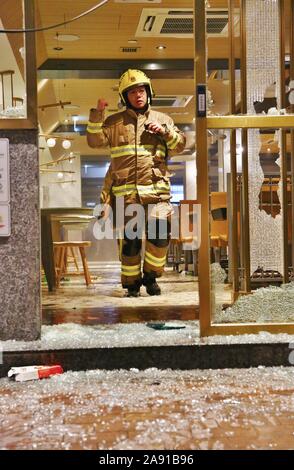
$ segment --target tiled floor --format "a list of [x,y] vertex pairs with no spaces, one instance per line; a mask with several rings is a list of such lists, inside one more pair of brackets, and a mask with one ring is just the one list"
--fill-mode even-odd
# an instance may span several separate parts
[[5,449],[167,449],[294,449],[294,368],[258,368],[258,369],[189,371],[160,371],[153,369],[142,372],[136,370],[124,371],[92,371],[66,374],[41,381],[18,383],[0,379],[0,448]]

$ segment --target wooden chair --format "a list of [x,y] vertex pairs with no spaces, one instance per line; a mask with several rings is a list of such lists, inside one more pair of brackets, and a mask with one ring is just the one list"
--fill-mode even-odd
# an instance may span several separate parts
[[210,221],[210,242],[211,246],[214,250],[215,254],[215,261],[218,262],[220,261],[220,248],[228,246],[228,235],[229,231],[227,215],[227,192],[211,192],[210,197],[210,208],[211,212]]
[[[60,242],[53,242],[54,250],[55,265],[56,283],[56,287],[59,287],[61,278],[66,275],[74,274],[67,271],[67,267],[70,256],[70,253],[78,272],[74,273],[77,274],[84,275],[87,286],[91,284],[91,279],[85,252],[85,248],[91,246],[91,241],[62,241]],[[74,251],[76,247],[79,251],[83,266],[83,272],[79,272],[77,262]]]
[[210,207],[211,211],[210,228],[210,232],[211,246],[221,247],[223,246],[227,246],[228,242],[228,230],[227,207],[227,192],[211,192],[210,197]]
[[[185,271],[188,271],[188,266],[192,260],[193,268],[193,274],[198,275],[198,263],[197,254],[198,242],[195,238],[193,227],[195,204],[198,204],[197,200],[181,200],[179,207],[179,238],[171,240],[170,249],[172,260],[173,269],[179,272],[179,265],[184,263],[185,267]],[[185,221],[189,224],[182,224],[183,218],[185,218]]]

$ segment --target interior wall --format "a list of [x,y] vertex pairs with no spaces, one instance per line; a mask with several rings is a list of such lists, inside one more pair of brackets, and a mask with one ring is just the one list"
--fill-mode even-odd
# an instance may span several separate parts
[[[0,71],[10,70],[14,71],[13,80],[13,91],[14,97],[25,98],[25,85],[24,80],[19,68],[18,63],[15,56],[10,43],[6,34],[0,34],[0,51],[5,51],[5,54],[0,53]],[[5,108],[12,105],[11,99],[10,82],[10,77],[8,76],[4,78]],[[1,112],[3,107],[2,92],[2,87],[0,84],[0,110]],[[2,29],[4,26],[0,18],[0,28]],[[19,52],[18,54],[21,61],[22,60]]]
[[186,199],[188,199],[193,200],[197,198],[196,176],[197,175],[195,158],[194,160],[190,160],[186,161],[186,173],[185,184],[186,182],[185,195]]
[[[72,162],[66,161],[53,166],[49,166],[47,170],[54,170],[54,172],[41,172],[40,179],[40,192],[41,208],[69,208],[82,207],[81,188],[81,173],[80,156],[76,155]],[[76,173],[66,173],[66,171],[72,171]],[[59,173],[63,173],[62,179]],[[73,181],[71,182],[62,182],[63,181]],[[41,161],[41,163],[45,163],[46,161]]]

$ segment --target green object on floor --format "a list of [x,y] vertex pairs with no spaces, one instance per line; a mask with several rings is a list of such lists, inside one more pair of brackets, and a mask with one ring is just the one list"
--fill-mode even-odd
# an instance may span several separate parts
[[158,330],[166,330],[183,329],[187,327],[185,325],[169,323],[164,322],[158,323],[150,323],[152,322],[145,324],[149,327]]

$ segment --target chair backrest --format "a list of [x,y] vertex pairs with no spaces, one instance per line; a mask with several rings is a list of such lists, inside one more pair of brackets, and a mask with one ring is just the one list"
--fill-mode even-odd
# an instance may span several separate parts
[[[196,213],[198,205],[199,204],[197,200],[186,200],[180,200],[179,211],[179,226],[180,240],[186,242],[192,241],[197,231],[195,227],[193,227],[194,219],[194,214]],[[185,219],[185,224],[183,219]]]
[[227,207],[227,192],[210,192],[210,208],[211,212],[210,223],[210,237],[220,237],[228,239],[228,230]]

